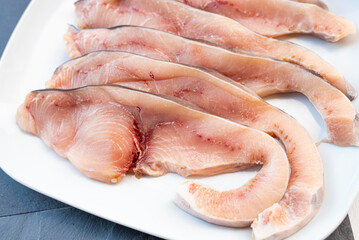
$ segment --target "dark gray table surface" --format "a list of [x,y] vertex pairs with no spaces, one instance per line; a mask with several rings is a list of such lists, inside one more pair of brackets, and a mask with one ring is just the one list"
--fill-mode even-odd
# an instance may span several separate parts
[[[159,239],[157,238],[140,232],[102,219],[74,208],[38,193],[17,183],[8,176],[0,168],[0,239],[4,239],[8,240],[15,239],[98,239]],[[22,14],[30,0],[0,0],[0,57],[12,32]],[[349,219],[347,216],[338,229],[327,239],[334,240],[354,239],[350,224]]]

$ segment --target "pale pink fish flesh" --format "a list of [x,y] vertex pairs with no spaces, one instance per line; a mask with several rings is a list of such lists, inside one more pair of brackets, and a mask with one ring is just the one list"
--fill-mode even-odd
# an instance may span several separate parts
[[[89,84],[115,83],[150,92],[164,94],[168,96],[180,98],[198,106],[211,113],[251,127],[256,128],[276,137],[283,143],[291,166],[291,176],[285,196],[279,203],[278,211],[291,222],[282,227],[286,229],[285,233],[273,231],[272,236],[277,235],[281,237],[285,237],[294,233],[298,230],[298,226],[303,226],[315,215],[322,201],[323,195],[323,174],[322,163],[316,146],[306,131],[293,118],[276,108],[268,104],[239,84],[215,72],[184,65],[150,59],[142,56],[121,52],[95,52],[80,58],[69,61],[58,69],[48,84],[53,87],[67,88],[81,86]],[[301,196],[301,204],[291,204],[287,206],[288,201],[295,202],[296,196]],[[147,169],[140,165],[136,170],[148,173]],[[185,185],[185,189],[190,188],[191,184]]]
[[133,26],[123,26],[110,29],[96,29],[80,30],[70,27],[64,38],[67,43],[67,51],[71,59],[97,50],[119,50],[138,54],[161,60],[173,62],[200,66],[212,69],[244,85],[263,97],[278,93],[289,92],[300,92],[307,96],[322,116],[327,126],[328,137],[326,141],[343,146],[358,145],[359,137],[358,122],[355,109],[351,102],[337,89],[329,84],[319,76],[301,67],[285,62],[263,57],[239,53],[213,45],[185,38],[158,30]]
[[[22,129],[40,137],[59,154],[67,158],[83,173],[94,179],[111,183],[126,171],[118,173],[116,167],[123,162],[127,166],[137,159],[137,168],[147,169],[149,174],[156,176],[171,172],[175,172],[184,176],[202,174],[212,169],[214,173],[230,172],[246,166],[262,164],[262,168],[255,177],[237,189],[220,192],[199,183],[184,183],[178,196],[183,201],[188,201],[186,205],[196,215],[207,221],[223,225],[236,226],[248,225],[264,210],[280,200],[286,190],[290,173],[288,160],[282,147],[272,138],[264,133],[190,107],[188,103],[181,104],[176,100],[117,86],[95,86],[72,90],[44,90],[31,92],[18,110],[17,119],[19,125]],[[114,173],[108,174],[110,169],[115,168]]]
[[169,0],[82,0],[75,3],[78,26],[81,28],[92,28],[111,27],[119,25],[135,25],[154,28],[190,38],[205,40],[216,44],[238,49],[255,52],[260,54],[266,56],[297,64],[317,72],[321,75],[350,98],[354,98],[356,94],[355,90],[335,68],[330,65],[317,55],[309,50],[300,46],[290,42],[277,40],[260,35],[248,29],[236,21],[226,17],[200,10],[178,2]]

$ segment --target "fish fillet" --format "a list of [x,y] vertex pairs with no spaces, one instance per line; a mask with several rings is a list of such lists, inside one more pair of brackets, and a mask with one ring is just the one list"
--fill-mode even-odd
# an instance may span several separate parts
[[286,190],[290,172],[288,160],[283,149],[273,138],[262,132],[180,104],[174,100],[118,86],[98,86],[66,91],[62,90],[49,90],[35,91],[29,94],[24,103],[19,109],[17,117],[19,126],[23,129],[42,138],[46,143],[62,156],[66,157],[85,174],[98,180],[114,179],[107,177],[107,170],[111,168],[116,173],[119,162],[131,163],[137,159],[137,165],[148,169],[150,175],[161,175],[167,172],[175,172],[185,176],[201,174],[211,169],[216,173],[235,171],[239,167],[263,164],[262,168],[254,178],[244,185],[234,190],[220,192],[200,184],[188,182],[182,186],[183,191],[188,190],[187,195],[182,197],[184,202],[189,197],[191,201],[186,205],[196,215],[207,221],[225,225],[236,226],[248,225],[264,210],[280,200]]
[[[298,228],[306,224],[316,213],[322,201],[323,191],[323,174],[322,163],[316,146],[302,126],[291,117],[278,109],[268,104],[239,84],[215,72],[211,73],[204,69],[151,59],[142,56],[121,52],[95,52],[86,56],[69,61],[58,69],[48,84],[53,87],[68,88],[90,84],[119,84],[133,88],[174,97],[190,102],[211,113],[263,131],[278,138],[284,144],[291,168],[291,175],[285,196],[280,202],[275,212],[281,213],[283,217],[289,220],[282,225],[286,232],[276,232],[276,228],[272,229],[272,236],[285,237],[296,232]],[[176,202],[181,206],[188,206],[184,203],[193,202],[190,195],[186,194],[187,189],[197,189],[196,185],[186,184],[180,191]],[[136,171],[143,171],[142,166],[138,166]],[[271,219],[265,223],[271,225]],[[256,232],[262,232],[257,228]]]
[[307,49],[289,42],[272,39],[255,33],[233,20],[223,16],[196,9],[175,1],[167,0],[83,0],[76,2],[76,12],[79,28],[92,28],[111,27],[119,25],[135,25],[154,28],[190,38],[205,40],[216,44],[238,49],[260,53],[260,54],[300,65],[317,72],[349,97],[354,98],[356,93],[353,88],[338,71],[327,63],[317,55]]
[[285,0],[195,0],[175,0],[193,7],[225,16],[235,20],[251,30],[260,34],[270,37],[276,37],[289,34],[298,33],[309,33],[320,37],[328,41],[335,42],[347,36],[356,32],[354,23],[344,18],[334,14],[315,5],[311,4],[306,4]]
[[299,92],[305,94],[320,113],[327,126],[328,137],[327,141],[341,146],[358,145],[359,141],[359,132],[355,108],[345,95],[318,76],[303,68],[289,63],[259,56],[253,56],[236,52],[216,46],[185,38],[172,34],[153,29],[133,26],[123,26],[111,29],[94,29],[80,30],[70,27],[65,37],[67,44],[67,51],[71,59],[97,50],[119,50],[147,56],[156,59],[185,64],[196,65],[212,69],[244,85],[263,97],[273,94],[287,92]]

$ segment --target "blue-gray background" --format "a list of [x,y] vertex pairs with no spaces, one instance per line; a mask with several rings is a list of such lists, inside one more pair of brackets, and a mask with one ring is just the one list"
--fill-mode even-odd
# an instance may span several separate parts
[[[99,218],[76,209],[38,193],[19,184],[13,180],[0,169],[0,239],[8,240],[33,239],[84,239],[88,240],[93,239],[150,239],[157,240],[157,238]],[[0,57],[14,28],[30,0],[0,0]],[[348,217],[346,218],[336,231],[327,239],[331,240],[354,240]],[[0,81],[7,81],[4,79],[0,79]]]

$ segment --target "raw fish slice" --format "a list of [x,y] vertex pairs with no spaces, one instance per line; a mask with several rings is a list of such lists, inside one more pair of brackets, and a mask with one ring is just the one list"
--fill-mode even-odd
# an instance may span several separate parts
[[204,40],[217,44],[238,49],[260,53],[260,54],[300,65],[319,73],[333,85],[351,98],[355,97],[356,93],[352,86],[347,82],[339,72],[314,53],[305,48],[299,46],[289,42],[268,38],[253,32],[234,20],[219,15],[196,9],[175,1],[167,0],[83,0],[76,3],[76,11],[79,28],[111,27],[119,25],[135,25],[149,27],[169,32],[186,37]]
[[[117,166],[119,161],[129,163],[137,159],[137,165],[145,165],[154,172],[162,174],[170,171],[185,175],[191,174],[192,169],[198,172],[214,169],[216,173],[235,171],[237,166],[264,164],[258,174],[246,184],[234,190],[220,192],[209,188],[207,192],[194,196],[194,200],[201,198],[223,200],[221,206],[211,201],[200,207],[196,201],[191,207],[198,210],[204,220],[226,225],[241,226],[250,224],[259,213],[281,199],[287,187],[289,176],[289,165],[284,150],[274,139],[264,133],[189,107],[170,99],[118,86],[101,86],[70,90],[43,90],[30,93],[18,112],[18,123],[21,128],[40,137],[60,154],[68,158],[78,169],[93,172],[89,176],[101,181],[112,182],[101,170]],[[94,169],[87,169],[90,165]],[[155,166],[150,164],[156,162]]]
[[316,5],[321,8],[325,10],[328,10],[328,8],[326,4],[322,1],[318,0],[291,0],[291,1],[310,4]]
[[46,92],[33,92],[27,96],[25,103],[19,108],[17,116],[17,121],[20,127],[29,132],[43,139],[46,144],[53,149],[61,156],[70,160],[73,165],[77,168],[85,175],[96,180],[108,183],[117,183],[127,172],[136,156],[135,153],[140,151],[137,145],[138,139],[133,123],[134,119],[122,106],[110,104],[104,104],[93,102],[88,102],[88,98],[75,99],[64,94],[49,94]]
[[[67,44],[67,51],[70,57],[77,57],[98,50],[119,50],[144,55],[156,59],[205,67],[215,70],[255,91],[261,97],[284,92],[300,92],[306,95],[320,113],[327,125],[328,141],[341,146],[358,145],[359,137],[355,108],[347,98],[338,90],[316,75],[307,70],[295,65],[269,58],[238,53],[219,47],[201,42],[180,37],[169,33],[147,28],[132,26],[123,26],[111,29],[98,29],[80,30],[70,27],[65,37]],[[48,87],[61,87],[61,83],[54,83]],[[76,87],[79,83],[72,84],[65,87]]]
[[[286,195],[293,203],[283,210],[284,214],[292,215],[293,221],[282,227],[287,231],[285,235],[294,233],[310,219],[315,215],[322,201],[323,193],[323,172],[321,160],[315,144],[302,126],[291,117],[278,109],[268,104],[239,84],[214,72],[209,73],[204,69],[155,60],[140,56],[122,52],[95,52],[88,55],[68,62],[58,69],[49,83],[51,86],[65,88],[86,85],[86,84],[115,83],[150,92],[163,94],[188,101],[211,113],[251,127],[256,128],[276,137],[284,144],[291,168],[291,175]],[[180,206],[185,207],[187,202],[192,203],[202,200],[194,200],[192,196],[210,191],[195,184],[185,183],[179,191],[176,201]],[[136,171],[148,173],[147,166],[137,165]],[[297,195],[303,195],[301,204],[297,203]],[[280,231],[276,233],[274,228],[273,235],[284,236]],[[190,163],[180,163],[181,168]],[[284,198],[279,204],[289,202]],[[192,206],[187,211],[198,210]],[[156,165],[157,160],[155,158],[151,165]],[[207,174],[215,170],[208,168]],[[192,189],[201,189],[196,192]],[[197,216],[202,214],[198,211]]]
[[260,34],[270,37],[277,37],[283,35],[298,33],[308,33],[313,34],[328,41],[335,42],[347,36],[356,32],[354,23],[344,18],[322,9],[312,4],[306,4],[285,0],[228,0],[224,1],[220,0],[175,0],[193,7],[225,16],[235,20],[251,30]]

